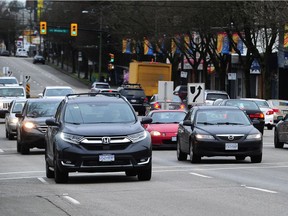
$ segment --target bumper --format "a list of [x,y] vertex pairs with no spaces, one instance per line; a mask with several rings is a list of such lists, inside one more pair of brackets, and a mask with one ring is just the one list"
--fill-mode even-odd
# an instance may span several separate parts
[[173,133],[167,133],[166,136],[152,136],[151,134],[152,144],[153,148],[176,148],[177,140],[177,134]]
[[41,148],[46,148],[46,146],[45,135],[42,133],[36,130],[32,132],[21,132],[21,143],[25,145],[30,147],[28,148],[34,148],[32,147]]
[[263,141],[250,141],[248,142],[244,142],[238,143],[238,149],[236,150],[225,150],[225,147],[226,143],[220,142],[196,142],[194,146],[194,153],[198,154],[200,156],[236,156],[238,155],[253,156],[257,155],[262,154],[263,145]]
[[66,144],[65,143],[61,145],[61,149],[57,151],[58,158],[57,159],[57,165],[62,171],[69,172],[114,172],[131,170],[138,171],[144,169],[148,169],[151,165],[152,155],[152,151],[150,143],[148,145],[146,140],[136,144],[131,144],[126,148],[122,150],[88,150],[82,146]]

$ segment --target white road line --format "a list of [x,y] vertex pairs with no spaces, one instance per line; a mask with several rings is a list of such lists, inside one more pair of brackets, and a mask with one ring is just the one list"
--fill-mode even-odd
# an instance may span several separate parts
[[20,174],[35,173],[45,173],[45,171],[24,171],[22,172],[14,172],[0,173],[0,175],[7,175]]
[[40,177],[39,176],[38,180],[45,184],[49,183],[44,179],[45,178]]
[[11,180],[24,179],[39,178],[39,176],[28,176],[24,177],[18,177],[4,178],[0,178],[0,181],[5,180]]
[[69,196],[66,195],[62,196],[70,202],[77,205],[80,205],[80,202],[73,198]]
[[275,191],[269,190],[261,188],[247,186],[245,185],[240,185],[248,189],[251,189],[265,192],[270,193],[278,193]]
[[0,153],[3,153],[5,151],[1,149],[0,148]]
[[213,178],[213,177],[200,174],[196,173],[191,173],[189,174],[193,175],[205,178]]

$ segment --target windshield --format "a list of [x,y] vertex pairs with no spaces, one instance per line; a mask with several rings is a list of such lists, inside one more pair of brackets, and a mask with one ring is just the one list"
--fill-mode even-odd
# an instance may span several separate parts
[[123,123],[132,122],[136,121],[133,111],[127,103],[104,102],[100,102],[96,102],[84,103],[68,104],[65,113],[64,121],[68,123],[77,124],[85,124],[106,123]]
[[25,96],[24,91],[24,89],[22,88],[1,88],[0,91],[0,97],[23,97]]
[[38,100],[40,101],[34,102],[29,102],[27,112],[27,116],[30,117],[36,118],[39,117],[53,117],[60,102],[61,101],[41,101],[41,99]]
[[202,110],[197,112],[196,117],[196,124],[199,125],[216,125],[220,124],[235,125],[249,125],[251,124],[247,116],[243,111],[239,110],[220,110],[216,109],[218,110]]

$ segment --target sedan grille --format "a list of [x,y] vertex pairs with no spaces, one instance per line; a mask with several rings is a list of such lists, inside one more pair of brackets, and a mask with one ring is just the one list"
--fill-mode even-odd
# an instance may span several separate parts
[[125,136],[120,136],[110,137],[107,136],[103,137],[86,137],[82,139],[81,144],[82,146],[88,150],[99,150],[97,151],[106,150],[122,150],[128,147],[131,143],[131,141]]
[[240,140],[246,135],[242,134],[217,134],[216,136],[221,140],[223,141],[232,142]]

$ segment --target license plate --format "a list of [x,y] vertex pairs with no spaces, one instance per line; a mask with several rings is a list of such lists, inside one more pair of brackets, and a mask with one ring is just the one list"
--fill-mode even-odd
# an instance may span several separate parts
[[171,140],[173,141],[177,141],[177,137],[172,137]]
[[225,146],[225,150],[238,150],[238,143],[226,143]]
[[99,161],[104,162],[108,162],[115,161],[115,156],[113,155],[99,155]]
[[131,102],[136,103],[134,102],[138,102],[136,100],[132,99]]

